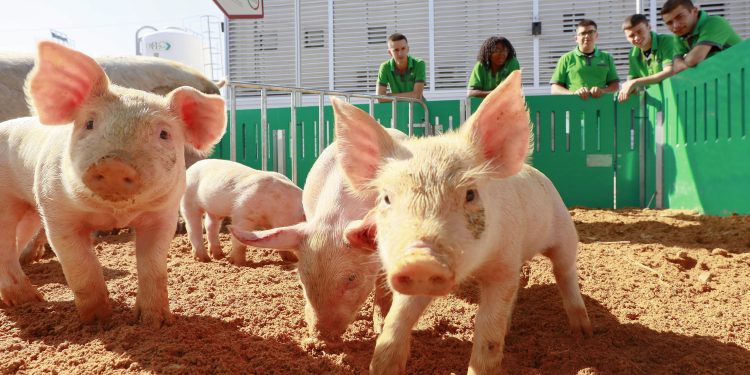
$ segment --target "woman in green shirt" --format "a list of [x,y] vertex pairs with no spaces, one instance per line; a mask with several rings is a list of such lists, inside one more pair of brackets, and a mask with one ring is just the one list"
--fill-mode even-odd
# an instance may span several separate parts
[[485,97],[507,77],[512,71],[520,69],[515,50],[509,40],[504,37],[499,37],[493,36],[485,40],[480,48],[477,57],[477,61],[469,78],[467,96],[472,97]]

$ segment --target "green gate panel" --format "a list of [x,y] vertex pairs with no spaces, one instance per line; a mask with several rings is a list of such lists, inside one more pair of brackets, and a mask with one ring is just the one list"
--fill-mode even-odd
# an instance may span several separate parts
[[750,214],[750,201],[747,197],[750,186],[750,169],[747,165],[747,160],[750,155],[750,142],[747,138],[748,114],[750,107],[750,93],[748,87],[750,68],[750,41],[745,41],[664,82],[665,141],[664,154],[664,206],[670,208],[693,209],[706,214],[723,215],[734,213]]
[[[554,96],[525,96],[533,129],[533,150],[530,162],[550,179],[560,193],[567,206],[581,206],[601,208],[612,208],[614,204],[614,180],[616,156],[615,151],[615,103],[612,93],[596,99],[583,100],[574,95]],[[637,174],[622,171],[617,190],[625,194],[621,200],[628,205],[638,205],[637,199],[639,195]],[[634,151],[626,149],[624,145],[630,146],[630,129],[623,129],[617,134],[628,140],[620,142],[622,154],[626,165],[639,164],[637,146]],[[483,99],[473,98],[469,102],[473,114]],[[626,118],[633,104],[629,101],[627,110],[620,110]]]

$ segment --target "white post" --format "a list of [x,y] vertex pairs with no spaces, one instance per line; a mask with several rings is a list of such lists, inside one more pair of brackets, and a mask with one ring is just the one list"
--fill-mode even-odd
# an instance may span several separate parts
[[[535,88],[539,88],[541,83],[540,82],[540,35],[533,35],[532,38],[533,62],[533,85]],[[532,0],[532,22],[540,22],[539,7],[539,0]]]

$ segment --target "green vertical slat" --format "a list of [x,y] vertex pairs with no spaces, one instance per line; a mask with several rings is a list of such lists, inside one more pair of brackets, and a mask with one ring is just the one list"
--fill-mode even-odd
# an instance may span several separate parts
[[[617,207],[640,207],[648,202],[641,202],[641,177],[640,173],[641,157],[641,147],[642,119],[643,111],[640,106],[641,96],[632,96],[628,101],[617,105],[617,131],[615,140],[617,143],[616,172],[616,194]],[[648,199],[644,190],[644,200]]]

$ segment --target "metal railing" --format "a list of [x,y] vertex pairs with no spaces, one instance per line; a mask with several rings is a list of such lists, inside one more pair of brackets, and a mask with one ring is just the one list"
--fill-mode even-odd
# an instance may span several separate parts
[[[260,90],[261,128],[261,167],[264,171],[268,170],[269,147],[268,142],[268,91],[284,91],[290,94],[290,108],[291,118],[289,132],[291,146],[289,149],[291,161],[291,172],[292,180],[296,185],[298,176],[297,165],[297,136],[296,125],[297,117],[296,110],[303,94],[312,95],[318,95],[319,122],[318,124],[321,135],[324,131],[324,109],[326,96],[333,96],[344,97],[347,102],[351,102],[352,98],[368,99],[369,103],[369,114],[374,117],[375,100],[390,100],[392,104],[392,115],[390,127],[395,128],[397,123],[397,106],[399,102],[408,102],[408,129],[410,137],[415,127],[423,127],[426,135],[435,134],[429,121],[429,110],[424,101],[418,99],[401,97],[351,93],[323,90],[309,89],[296,87],[240,82],[228,82],[227,87],[227,93],[230,106],[229,125],[230,160],[237,161],[237,136],[236,115],[237,107],[236,88],[243,88]],[[424,110],[425,118],[423,125],[414,125],[414,103],[420,104]],[[318,146],[318,154],[327,146],[323,137],[319,137]]]

